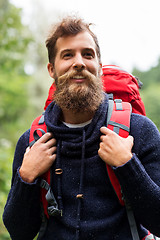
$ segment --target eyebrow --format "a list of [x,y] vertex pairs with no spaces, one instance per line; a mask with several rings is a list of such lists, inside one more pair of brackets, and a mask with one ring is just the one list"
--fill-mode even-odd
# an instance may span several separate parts
[[[60,52],[60,56],[61,56],[66,53],[74,51],[74,49],[65,49]],[[95,55],[96,50],[95,50],[92,48],[85,48],[81,50],[84,51],[90,51],[94,53]]]
[[96,51],[96,50],[92,48],[84,48],[84,51],[89,51],[94,53],[95,55]]

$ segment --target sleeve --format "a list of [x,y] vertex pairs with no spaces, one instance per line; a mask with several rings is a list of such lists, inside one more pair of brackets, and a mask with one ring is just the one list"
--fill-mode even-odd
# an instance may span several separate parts
[[115,173],[118,178],[122,188],[124,195],[129,202],[136,217],[137,221],[141,224],[151,232],[157,236],[160,236],[160,146],[160,135],[158,130],[154,124],[148,118],[140,116],[134,116],[132,119],[133,123],[131,125],[131,133],[134,137],[133,155],[132,159],[122,166],[114,168]]
[[39,230],[41,222],[40,213],[40,188],[37,180],[33,183],[30,184],[23,181],[20,176],[19,172],[19,168],[21,165],[25,151],[28,146],[29,142],[29,130],[22,135],[17,144],[13,164],[13,173],[12,180],[11,189],[9,193],[7,201],[4,209],[3,218],[4,223],[10,235],[12,240],[33,240]]

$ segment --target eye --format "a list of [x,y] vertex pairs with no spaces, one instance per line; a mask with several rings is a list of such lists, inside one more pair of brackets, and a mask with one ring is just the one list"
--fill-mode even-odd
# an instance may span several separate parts
[[72,54],[70,53],[65,53],[63,56],[64,59],[67,59],[72,57]]
[[88,59],[90,59],[94,58],[94,54],[92,52],[88,51],[87,52],[83,52],[85,53],[82,55]]

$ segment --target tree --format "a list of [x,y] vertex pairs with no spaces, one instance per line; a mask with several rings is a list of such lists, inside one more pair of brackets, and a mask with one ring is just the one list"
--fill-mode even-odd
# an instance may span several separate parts
[[23,115],[24,109],[27,105],[27,95],[26,88],[27,82],[29,78],[24,71],[25,57],[25,53],[28,45],[31,41],[31,38],[29,36],[28,29],[22,25],[20,15],[21,11],[17,8],[5,0],[0,0],[0,20],[3,24],[0,25],[0,44],[1,42],[0,49],[0,87],[1,85],[0,92],[0,137],[14,140],[13,139],[17,131],[7,127],[11,122],[16,124],[20,124],[20,120]]
[[[25,54],[27,50],[27,46],[31,43],[31,33],[30,35],[28,28],[21,23],[21,10],[10,4],[8,0],[0,0],[0,67],[1,65],[0,72],[0,170],[0,213],[2,214],[4,206],[10,186],[12,161],[11,156],[13,156],[14,147],[17,140],[17,130],[22,131],[23,126],[25,126],[26,113],[25,109],[28,105],[27,86],[29,79],[24,70],[25,62]],[[9,235],[5,229],[2,222],[0,217],[0,239],[10,239]]]
[[159,115],[160,109],[160,94],[159,96],[160,90],[160,84],[154,84],[156,83],[152,84],[143,91],[142,92],[142,97],[145,105],[147,117],[148,117],[155,123],[159,130],[160,130],[160,113]]
[[137,69],[134,69],[133,71],[133,75],[138,77],[143,83],[143,86],[141,92],[142,98],[144,102],[147,116],[155,123],[159,130],[160,130],[160,113],[159,115],[160,107],[160,93],[159,95],[160,89],[160,57],[157,63],[157,64],[157,65],[151,68],[147,71],[143,72]]
[[153,67],[152,67],[146,71],[143,71],[145,72],[139,70],[135,68],[134,70],[133,68],[133,75],[137,76],[141,79],[144,84],[142,90],[142,91],[145,90],[145,89],[153,84],[159,84],[160,82],[160,57],[157,62],[157,65]]

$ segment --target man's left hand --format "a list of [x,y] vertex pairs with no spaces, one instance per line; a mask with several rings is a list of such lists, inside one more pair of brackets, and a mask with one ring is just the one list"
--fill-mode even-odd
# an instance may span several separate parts
[[98,151],[98,153],[102,160],[109,165],[117,167],[122,165],[128,162],[132,157],[133,137],[131,136],[126,137],[128,138],[123,138],[111,130],[106,127],[101,127],[101,129],[100,130],[103,135],[100,138],[101,142],[100,143],[100,147]]

